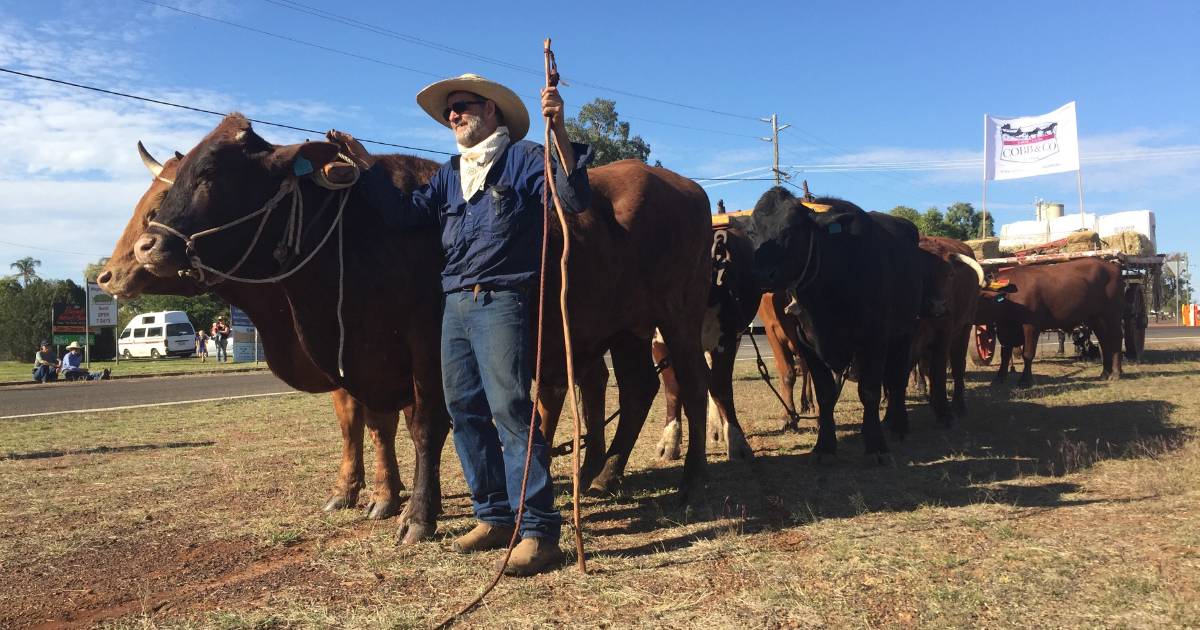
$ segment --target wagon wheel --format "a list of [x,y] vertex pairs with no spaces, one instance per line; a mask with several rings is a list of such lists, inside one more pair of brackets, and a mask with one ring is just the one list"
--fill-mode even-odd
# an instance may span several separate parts
[[976,325],[973,329],[974,344],[976,352],[971,355],[972,362],[978,366],[986,366],[991,364],[995,355],[996,341],[994,332],[989,325]]

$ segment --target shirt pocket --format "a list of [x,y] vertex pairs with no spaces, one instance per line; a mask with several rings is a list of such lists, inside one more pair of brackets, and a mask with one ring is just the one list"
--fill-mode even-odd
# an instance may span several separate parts
[[442,211],[444,218],[441,240],[444,251],[448,252],[452,250],[457,243],[461,240],[464,227],[465,209],[466,203],[460,203],[456,204],[450,204],[443,207]]
[[491,208],[485,221],[492,235],[504,235],[509,233],[515,226],[519,212],[519,199],[515,190],[511,186],[497,184],[488,191]]

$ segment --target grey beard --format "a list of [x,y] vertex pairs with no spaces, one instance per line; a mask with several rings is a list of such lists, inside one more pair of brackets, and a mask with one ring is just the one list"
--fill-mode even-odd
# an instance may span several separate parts
[[466,126],[455,129],[455,133],[458,143],[465,147],[472,147],[486,139],[489,134],[483,134],[484,130],[482,126],[483,121],[478,118],[472,118],[467,121]]

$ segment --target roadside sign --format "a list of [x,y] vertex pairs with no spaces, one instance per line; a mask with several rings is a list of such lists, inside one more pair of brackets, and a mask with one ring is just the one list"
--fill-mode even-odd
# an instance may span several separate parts
[[98,284],[89,282],[87,286],[88,300],[88,326],[93,327],[100,327],[117,326],[117,303],[114,297],[103,292]]
[[81,333],[52,333],[52,345],[66,345],[74,341],[84,345],[93,345],[95,342],[95,333],[89,333],[85,334]]
[[255,326],[247,314],[231,304],[230,311],[230,324],[232,335],[232,346],[229,353],[230,361],[235,362],[256,362],[261,354],[261,347],[257,342],[257,335]]
[[86,333],[86,314],[83,306],[55,302],[53,306],[52,333]]

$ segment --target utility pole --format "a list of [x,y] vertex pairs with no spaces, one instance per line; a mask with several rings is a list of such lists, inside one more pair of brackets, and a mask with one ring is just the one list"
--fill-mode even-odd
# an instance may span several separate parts
[[761,121],[771,124],[772,128],[772,135],[769,137],[761,137],[760,140],[773,143],[773,170],[776,186],[781,185],[781,181],[785,176],[779,168],[779,133],[792,125],[789,124],[779,125],[777,114],[773,113],[770,118],[760,118]]

